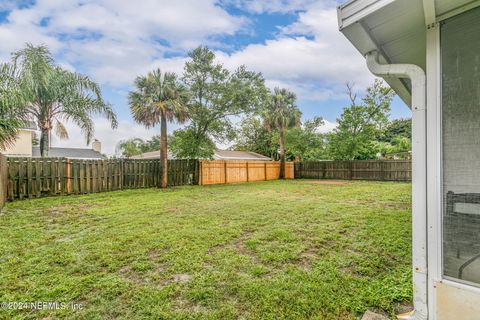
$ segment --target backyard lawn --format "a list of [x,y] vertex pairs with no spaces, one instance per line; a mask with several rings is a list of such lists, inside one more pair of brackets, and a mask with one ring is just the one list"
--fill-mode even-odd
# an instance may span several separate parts
[[[58,197],[10,202],[0,215],[0,301],[24,302],[41,301],[67,303],[67,308],[60,310],[0,310],[0,318],[150,319],[357,319],[367,309],[391,313],[396,305],[410,301],[412,295],[410,266],[411,236],[411,185],[407,183],[355,182],[344,184],[324,184],[317,180],[289,180],[230,185],[180,187],[166,191],[155,189],[132,190],[76,196]],[[71,310],[69,303],[81,304],[81,310]]]

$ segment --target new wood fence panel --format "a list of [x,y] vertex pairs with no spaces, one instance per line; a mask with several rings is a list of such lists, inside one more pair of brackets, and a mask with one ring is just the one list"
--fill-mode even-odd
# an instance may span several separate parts
[[226,183],[236,183],[247,182],[247,161],[243,161],[232,160],[228,161],[225,161],[226,167]]
[[295,178],[294,173],[294,163],[292,162],[286,162],[285,167],[285,179],[293,179]]
[[[259,181],[279,179],[280,173],[280,162],[264,161],[222,160],[202,160],[200,163],[201,171],[200,184],[205,185],[214,184],[235,183]],[[294,164],[287,161],[286,166],[285,178],[289,179],[293,179],[294,175]]]
[[279,179],[280,175],[280,163],[276,162],[266,162],[265,165],[265,172],[266,180],[275,180]]
[[249,161],[248,164],[248,181],[251,182],[258,181],[262,181],[266,180],[266,162],[262,161]]
[[225,183],[225,161],[221,160],[212,160],[210,161],[201,161],[201,184],[203,185],[216,184],[220,184]]
[[295,178],[318,179],[337,179],[360,180],[393,181],[411,181],[411,160],[354,160],[350,161],[308,161],[295,163]]

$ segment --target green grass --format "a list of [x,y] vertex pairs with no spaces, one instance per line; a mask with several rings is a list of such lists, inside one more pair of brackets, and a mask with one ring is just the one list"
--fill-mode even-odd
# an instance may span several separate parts
[[82,303],[82,310],[0,310],[0,318],[150,319],[355,319],[368,308],[390,313],[397,304],[410,301],[412,297],[410,264],[411,238],[410,183],[355,182],[347,185],[324,185],[312,180],[294,180],[231,185],[181,187],[166,191],[147,189],[21,201],[8,204],[0,216],[0,301],[52,301]]

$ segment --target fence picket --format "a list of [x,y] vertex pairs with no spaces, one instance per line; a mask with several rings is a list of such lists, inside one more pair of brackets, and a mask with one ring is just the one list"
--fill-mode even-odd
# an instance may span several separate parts
[[295,164],[295,178],[338,179],[363,180],[396,181],[411,181],[411,160],[354,160],[350,161],[306,161]]

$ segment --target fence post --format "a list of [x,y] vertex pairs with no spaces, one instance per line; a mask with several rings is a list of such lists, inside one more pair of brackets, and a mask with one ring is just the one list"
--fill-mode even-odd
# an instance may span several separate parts
[[246,172],[247,182],[249,182],[249,163],[247,159],[246,164]]
[[0,152],[0,211],[2,210],[3,206],[7,199],[8,174],[8,165],[7,158],[3,155]]
[[354,164],[352,160],[350,160],[349,163],[349,172],[350,170],[349,174],[350,172],[349,176],[349,180],[353,180],[353,168]]
[[198,160],[198,178],[199,176],[198,180],[198,184],[200,185],[203,185],[203,164],[201,160]]
[[385,179],[384,164],[383,160],[380,160],[381,180],[384,181]]
[[224,160],[224,172],[225,182],[223,183],[227,184],[227,162],[228,161]]
[[71,166],[70,162],[68,158],[65,158],[65,171],[66,193],[69,194],[70,194],[71,190]]

